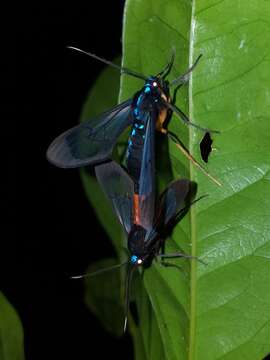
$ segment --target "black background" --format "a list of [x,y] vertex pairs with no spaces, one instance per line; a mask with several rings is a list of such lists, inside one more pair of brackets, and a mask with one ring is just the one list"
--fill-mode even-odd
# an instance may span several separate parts
[[[10,131],[7,139],[17,146],[8,147],[9,163],[8,167],[9,183],[12,189],[8,201],[8,232],[4,242],[5,276],[2,285],[3,292],[18,311],[24,327],[26,359],[88,359],[114,357],[121,359],[132,359],[133,350],[130,336],[126,335],[120,340],[115,339],[105,332],[99,323],[83,303],[83,282],[69,280],[69,275],[84,272],[88,264],[97,259],[112,255],[113,251],[109,241],[99,224],[85,196],[77,170],[66,170],[55,168],[47,162],[45,156],[46,150],[53,138],[77,123],[83,102],[89,89],[104,66],[97,61],[67,49],[67,45],[75,46],[95,53],[108,59],[112,59],[121,53],[122,16],[124,1],[109,2],[88,2],[88,6],[39,6],[28,8],[22,19],[22,25],[18,27],[18,45],[16,49],[19,56],[16,69],[20,79],[17,83],[16,96],[19,100],[19,113],[16,117],[16,132]],[[13,113],[14,105],[12,101],[9,105],[9,112]],[[9,63],[10,74],[14,74],[13,64]]]

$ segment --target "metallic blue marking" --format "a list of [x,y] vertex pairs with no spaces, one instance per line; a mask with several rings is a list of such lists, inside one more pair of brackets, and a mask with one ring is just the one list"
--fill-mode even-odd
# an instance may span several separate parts
[[136,108],[135,107],[134,112],[135,116],[139,115],[138,114],[138,109]]
[[133,137],[136,133],[135,129],[133,129],[131,134]]
[[138,125],[140,124],[135,123],[134,126],[139,129],[143,129],[144,128],[144,124]]
[[138,258],[136,255],[132,255],[130,259],[131,263],[133,263],[133,264],[137,262]]
[[138,97],[137,101],[137,105],[138,107],[142,98],[142,94]]
[[151,90],[149,86],[145,87],[145,88],[144,92],[147,93],[149,93]]

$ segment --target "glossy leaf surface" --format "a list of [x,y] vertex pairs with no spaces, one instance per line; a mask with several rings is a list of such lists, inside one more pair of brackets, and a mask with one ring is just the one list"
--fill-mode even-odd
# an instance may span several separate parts
[[[165,178],[189,177],[198,184],[198,195],[210,195],[196,204],[175,230],[172,238],[167,241],[166,252],[184,251],[207,261],[207,266],[195,261],[179,260],[170,261],[175,267],[162,267],[156,263],[144,272],[140,288],[146,290],[137,292],[137,304],[140,322],[137,332],[133,328],[137,358],[157,359],[157,350],[167,360],[261,359],[270,352],[270,213],[269,196],[270,144],[269,140],[270,122],[269,116],[270,102],[269,33],[270,1],[219,1],[202,0],[198,1],[174,0],[167,2],[161,1],[127,0],[125,8],[123,40],[123,65],[147,75],[159,73],[170,57],[172,47],[176,48],[176,60],[168,80],[173,79],[185,71],[195,60],[199,54],[204,54],[188,84],[177,92],[176,103],[197,125],[220,130],[222,134],[213,136],[212,150],[205,168],[222,182],[223,186],[219,188],[190,164],[173,144],[169,142],[169,153],[163,152],[163,156],[171,166]],[[199,145],[204,134],[195,129],[184,126],[177,117],[173,117],[168,128],[177,134],[195,158],[201,162]],[[125,100],[134,94],[142,85],[141,81],[122,75],[119,100]],[[105,211],[94,198],[93,203],[98,213]],[[158,172],[159,182],[164,184],[165,173]],[[111,220],[108,216],[105,225],[108,229]]]
[[[167,253],[172,246],[201,257],[208,266],[192,261],[191,268],[185,263],[182,271],[171,268],[162,269],[158,264],[145,272],[144,281],[155,315],[167,359],[260,359],[270,351],[270,238],[269,171],[270,167],[269,116],[270,99],[269,94],[270,83],[269,68],[269,29],[270,3],[255,1],[169,1],[130,1],[126,2],[124,29],[124,50],[123,65],[146,74],[158,73],[169,57],[171,48],[176,47],[176,61],[169,79],[173,79],[193,63],[199,54],[204,54],[193,74],[187,90],[182,88],[177,94],[176,103],[196,123],[202,126],[220,130],[222,134],[213,136],[213,149],[206,168],[223,182],[223,187],[219,188],[185,161],[174,145],[170,143],[170,156],[174,177],[190,175],[198,184],[198,195],[209,194],[208,198],[202,200],[193,207],[190,214],[174,231],[173,241],[167,240]],[[203,136],[197,129],[183,127],[175,116],[168,127],[177,134],[195,157],[200,161],[199,144]],[[122,76],[120,101],[131,95],[138,87],[138,81]]]

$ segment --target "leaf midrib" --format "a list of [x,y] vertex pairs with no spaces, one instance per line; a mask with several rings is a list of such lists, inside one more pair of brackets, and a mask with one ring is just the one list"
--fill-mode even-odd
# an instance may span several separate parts
[[[195,357],[195,340],[196,318],[196,265],[197,267],[196,261],[191,261],[191,272],[190,277],[191,281],[190,288],[190,325],[189,346],[188,359],[193,360]],[[192,256],[197,257],[196,250],[196,206],[192,206],[190,213],[190,231],[192,250]],[[195,0],[193,0],[191,6],[192,6],[190,26],[189,61],[189,65],[190,67],[194,60],[193,52],[194,46],[194,36],[195,24],[194,20],[195,10]],[[189,115],[192,120],[193,118],[193,109],[192,86],[193,81],[191,72],[191,76],[189,82]],[[192,129],[193,128],[189,127],[189,149],[191,152],[192,146]],[[189,162],[190,176],[192,182],[194,178],[194,170],[191,162]]]

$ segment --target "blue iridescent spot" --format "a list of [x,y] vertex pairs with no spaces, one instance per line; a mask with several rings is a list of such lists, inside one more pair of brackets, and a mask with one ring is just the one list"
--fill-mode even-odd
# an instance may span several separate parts
[[141,94],[138,98],[137,102],[137,106],[139,106],[140,103],[142,98],[142,96]]
[[147,93],[149,93],[151,90],[149,86],[145,87],[145,88],[144,92]]
[[133,263],[133,264],[137,262],[138,258],[136,255],[132,255],[130,259],[131,263]]
[[144,127],[144,125],[142,124],[140,125],[136,123],[135,124],[134,126],[139,129],[143,129]]
[[133,129],[131,135],[134,136],[136,132],[135,129]]
[[138,109],[136,108],[135,107],[134,112],[135,116],[139,115],[138,114]]

